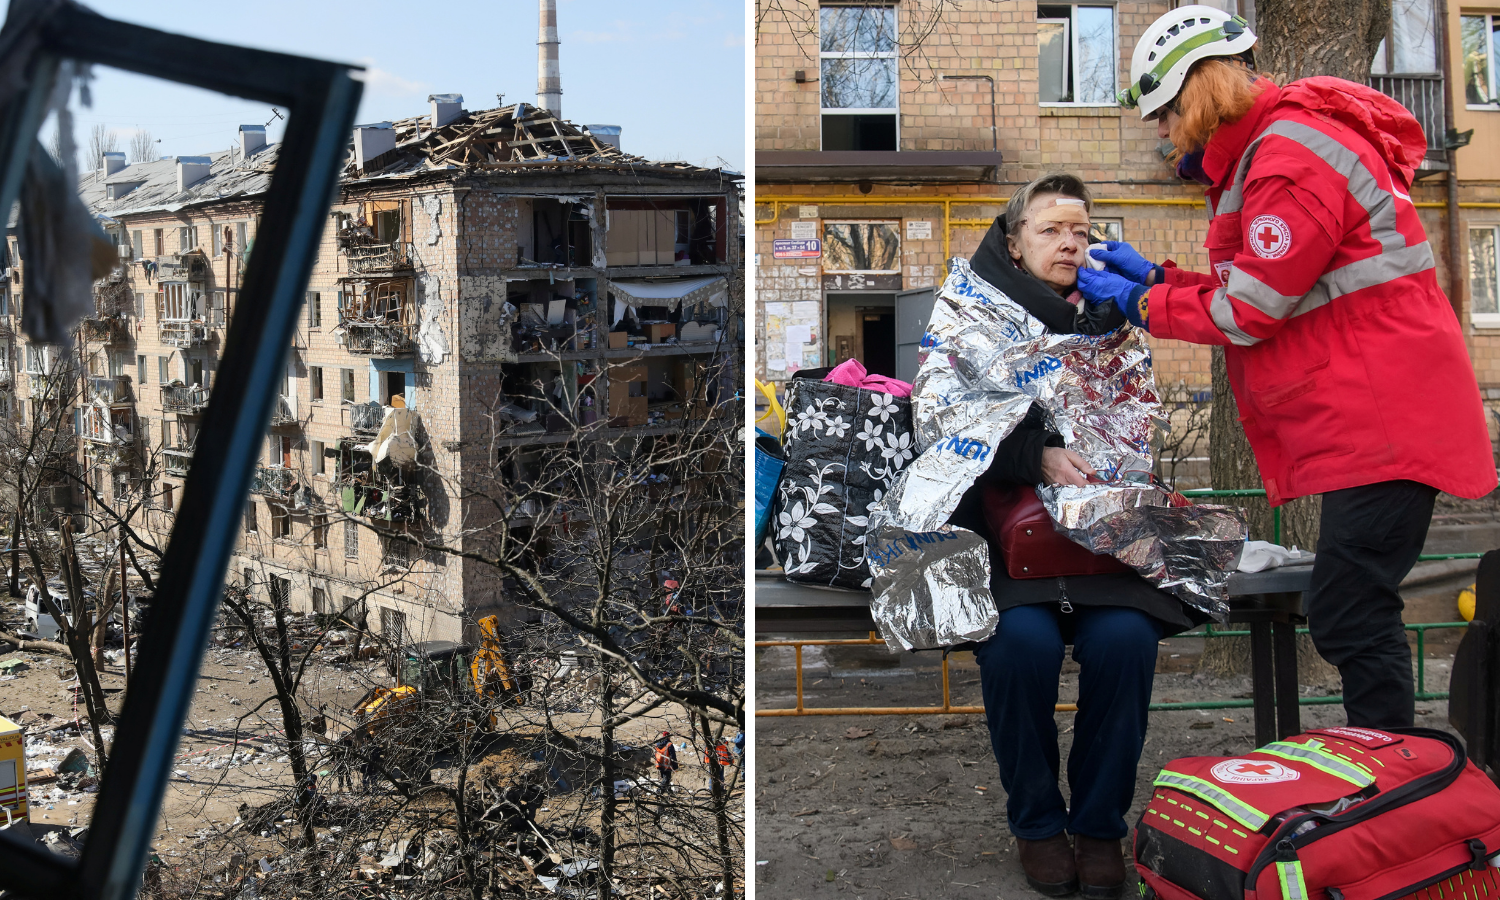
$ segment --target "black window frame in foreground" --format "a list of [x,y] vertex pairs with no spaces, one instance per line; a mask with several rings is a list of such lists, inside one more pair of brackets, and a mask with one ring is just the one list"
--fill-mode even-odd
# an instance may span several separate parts
[[0,888],[50,900],[127,900],[135,896],[218,603],[227,563],[233,551],[252,474],[284,372],[284,362],[348,146],[362,86],[354,77],[359,67],[193,39],[105,18],[66,0],[14,0],[0,37],[0,80],[25,85],[0,111],[0,210],[11,209],[45,112],[45,100],[62,58],[104,65],[290,109],[286,129],[264,202],[262,223],[225,341],[221,371],[241,374],[216,380],[177,517],[161,567],[160,579],[94,812],[88,840],[77,862],[0,834]]

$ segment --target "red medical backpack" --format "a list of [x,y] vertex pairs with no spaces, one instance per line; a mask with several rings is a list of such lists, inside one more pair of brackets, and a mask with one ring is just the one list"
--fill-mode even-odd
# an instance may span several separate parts
[[1500,789],[1467,760],[1458,738],[1430,729],[1379,730],[1339,726],[1311,731],[1236,757],[1190,757],[1172,761],[1155,780],[1152,796],[1134,832],[1134,855],[1143,897],[1181,900],[1500,900]]

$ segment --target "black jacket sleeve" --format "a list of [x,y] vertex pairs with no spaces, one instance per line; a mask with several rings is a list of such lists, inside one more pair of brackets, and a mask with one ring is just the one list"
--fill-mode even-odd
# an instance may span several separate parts
[[997,446],[991,465],[980,480],[991,483],[1011,483],[1033,485],[1041,483],[1043,449],[1049,446],[1058,447],[1065,446],[1061,436],[1047,429],[1042,409],[1034,404],[1029,410],[1024,420]]

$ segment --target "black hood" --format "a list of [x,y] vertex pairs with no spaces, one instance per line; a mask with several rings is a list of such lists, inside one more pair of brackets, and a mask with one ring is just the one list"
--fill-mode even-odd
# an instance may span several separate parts
[[1112,332],[1127,320],[1113,303],[1092,304],[1086,301],[1077,307],[1063,298],[1039,279],[1015,264],[1009,254],[1004,217],[996,218],[970,261],[971,268],[983,280],[1003,292],[1041,322],[1051,332],[1061,334],[1070,333],[1096,335]]

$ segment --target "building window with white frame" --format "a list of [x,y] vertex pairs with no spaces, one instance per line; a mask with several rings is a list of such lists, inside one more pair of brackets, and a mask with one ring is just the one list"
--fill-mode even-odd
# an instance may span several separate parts
[[1038,62],[1038,98],[1041,105],[1062,104],[1084,106],[1116,106],[1117,68],[1115,9],[1110,6],[1061,5],[1037,5]]
[[1500,262],[1497,258],[1497,249],[1500,245],[1500,226],[1491,225],[1469,229],[1469,271],[1471,290],[1471,320],[1474,326],[1500,328]]
[[1497,40],[1495,32],[1500,26],[1500,16],[1492,14],[1466,14],[1461,16],[1460,30],[1465,101],[1468,108],[1500,109],[1500,90],[1498,90],[1495,57]]
[[898,98],[899,90],[896,24],[896,10],[892,4],[825,5],[819,9],[820,45],[821,148],[825,151],[893,151],[898,149]]

